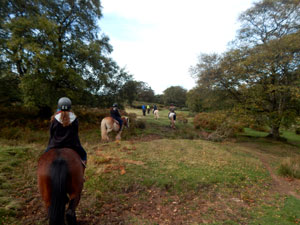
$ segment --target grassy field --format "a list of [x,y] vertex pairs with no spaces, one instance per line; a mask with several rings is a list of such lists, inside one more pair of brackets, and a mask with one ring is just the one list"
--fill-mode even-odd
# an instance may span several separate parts
[[[281,177],[277,173],[278,167],[283,158],[300,156],[299,147],[290,144],[298,140],[296,135],[291,143],[273,142],[257,136],[254,131],[246,131],[249,135],[238,138],[217,143],[199,139],[198,131],[194,130],[188,112],[179,112],[189,119],[187,124],[178,122],[175,130],[171,129],[167,117],[167,111],[161,111],[159,120],[155,120],[152,113],[143,117],[141,111],[127,108],[127,112],[138,114],[136,118],[146,126],[133,130],[124,130],[124,139],[119,143],[112,141],[108,143],[100,143],[100,131],[96,129],[80,130],[80,139],[88,154],[88,166],[86,170],[86,179],[81,201],[77,210],[77,215],[80,225],[101,224],[154,224],[242,224],[291,225],[300,223],[300,181]],[[38,193],[36,181],[36,172],[37,160],[47,145],[48,131],[32,131],[20,132],[18,137],[0,139],[0,224],[46,224],[46,213]]]

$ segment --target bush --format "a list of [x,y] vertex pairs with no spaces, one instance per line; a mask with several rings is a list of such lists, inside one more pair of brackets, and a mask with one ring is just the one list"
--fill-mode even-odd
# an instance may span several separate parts
[[224,138],[233,136],[237,133],[243,131],[243,124],[235,119],[230,117],[227,113],[219,111],[219,112],[204,113],[204,112],[197,114],[194,118],[194,127],[197,129],[202,129],[207,131],[211,131],[213,132],[209,137],[209,139],[218,141],[224,139]]
[[212,131],[217,129],[217,127],[221,124],[225,117],[226,116],[219,113],[205,113],[203,112],[198,114],[194,117],[194,126],[197,130],[198,129],[202,128],[203,129]]
[[284,159],[281,163],[279,169],[279,174],[290,177],[297,178],[299,179],[300,177],[300,156],[296,156],[298,157],[292,157],[294,158],[289,157]]
[[109,116],[109,109],[91,108],[80,107],[76,106],[78,107],[73,107],[73,110],[76,115],[78,119],[80,124],[80,128],[87,128],[96,127],[100,126],[101,122],[104,117]]

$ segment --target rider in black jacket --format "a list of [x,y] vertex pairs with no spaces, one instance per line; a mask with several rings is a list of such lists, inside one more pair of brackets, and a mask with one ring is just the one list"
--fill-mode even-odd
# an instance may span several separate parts
[[50,136],[46,152],[51,149],[58,148],[69,148],[74,150],[78,153],[82,160],[85,166],[87,159],[87,153],[83,148],[80,142],[78,134],[78,120],[75,114],[70,111],[71,107],[71,99],[64,97],[59,99],[58,104],[58,111],[52,116],[51,121],[50,132]]
[[111,107],[110,113],[111,117],[118,121],[120,126],[120,127],[119,131],[120,130],[122,129],[123,119],[122,121],[121,116],[119,112],[117,103],[114,103],[112,109]]

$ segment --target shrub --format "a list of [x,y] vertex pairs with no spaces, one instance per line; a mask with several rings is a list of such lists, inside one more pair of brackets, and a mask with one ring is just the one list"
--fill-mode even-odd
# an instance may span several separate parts
[[176,118],[179,122],[184,123],[188,123],[188,120],[186,116],[182,113],[177,113]]
[[284,175],[282,176],[287,176],[300,179],[300,156],[296,156],[298,157],[292,157],[294,158],[289,157],[284,159],[281,163],[279,169],[279,174]]
[[224,118],[220,118],[219,114],[214,113],[205,113],[204,112],[197,114],[194,118],[194,126],[196,129],[200,129],[201,128],[207,130],[216,130],[217,126],[220,125],[223,119]]
[[134,127],[141,129],[145,129],[146,128],[146,124],[145,121],[139,120],[136,122],[136,126]]
[[76,115],[77,116],[80,123],[80,128],[87,128],[96,127],[100,126],[101,122],[104,117],[109,116],[109,109],[92,108],[78,107],[73,107],[73,110]]
[[229,137],[233,136],[237,133],[243,131],[243,124],[235,119],[231,118],[227,113],[219,111],[219,112],[204,113],[204,112],[197,114],[194,118],[194,127],[197,129],[201,129],[209,131],[212,131],[212,134],[208,136],[208,139],[215,141],[219,141],[227,137]]

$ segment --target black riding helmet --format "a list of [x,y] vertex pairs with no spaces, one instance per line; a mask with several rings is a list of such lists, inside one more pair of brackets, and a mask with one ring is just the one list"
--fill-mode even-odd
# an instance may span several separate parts
[[119,104],[115,103],[114,102],[113,107],[118,107],[118,105]]
[[70,99],[66,97],[63,97],[59,99],[58,104],[58,109],[62,111],[69,111],[71,108],[71,104],[72,104]]

